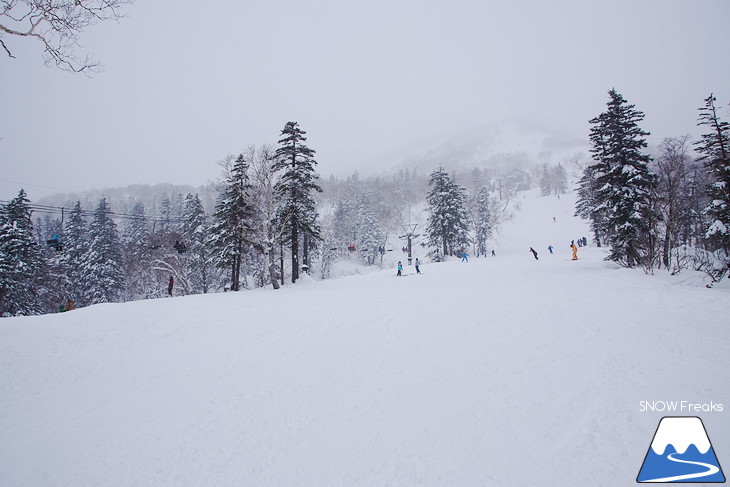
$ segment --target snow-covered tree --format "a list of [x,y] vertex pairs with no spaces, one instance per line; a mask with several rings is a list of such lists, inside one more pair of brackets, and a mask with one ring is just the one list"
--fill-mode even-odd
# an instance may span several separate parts
[[300,270],[299,255],[300,243],[303,250],[303,264],[309,266],[308,258],[309,240],[318,240],[320,236],[317,221],[318,213],[313,193],[323,191],[317,182],[319,177],[315,171],[316,162],[314,158],[315,151],[309,148],[305,143],[306,139],[304,131],[300,129],[297,122],[287,122],[281,134],[282,138],[278,141],[279,147],[275,152],[276,161],[273,166],[274,171],[282,171],[281,177],[275,187],[279,203],[278,223],[284,237],[284,243],[289,244],[291,252],[292,282],[296,282]]
[[[671,250],[681,244],[690,244],[692,237],[691,232],[687,231],[691,227],[692,213],[692,170],[693,162],[688,153],[688,136],[664,139],[660,146],[660,153],[657,159],[657,175],[658,179],[656,203],[661,222],[660,226],[663,230],[661,241],[661,261],[665,268],[670,269]],[[679,270],[677,265],[674,270]]]
[[11,316],[39,314],[43,312],[39,297],[39,291],[45,272],[45,266],[42,255],[42,251],[35,238],[29,201],[24,190],[20,189],[18,196],[0,208],[0,316]]
[[599,205],[597,192],[598,188],[596,180],[596,170],[592,165],[585,168],[576,190],[577,194],[576,209],[575,215],[584,219],[589,220],[590,227],[594,235],[594,241],[598,247],[601,247],[605,222],[604,212],[599,211]]
[[84,287],[90,289],[90,299],[92,304],[120,301],[124,287],[124,266],[120,239],[116,225],[110,215],[111,211],[106,199],[102,197],[95,211],[93,220],[90,225],[88,233],[89,239],[89,250],[83,278]]
[[137,202],[131,211],[131,218],[127,220],[122,233],[122,254],[126,272],[124,296],[126,300],[148,299],[159,295],[159,287],[156,282],[156,278],[152,268],[152,244],[150,239],[149,224],[145,212],[144,204]]
[[77,308],[92,304],[91,290],[92,282],[85,282],[84,276],[91,276],[92,272],[88,270],[89,238],[81,204],[78,200],[70,213],[65,226],[63,237],[64,250],[62,254],[62,263],[65,270],[65,285],[68,298],[73,300]]
[[648,145],[643,137],[650,135],[637,125],[645,116],[628,102],[613,88],[610,92],[606,111],[590,121],[592,125],[590,133],[594,163],[587,169],[594,172],[596,186],[594,206],[591,210],[600,214],[605,238],[612,248],[608,258],[630,268],[636,265],[651,266],[651,257],[654,247],[651,223],[657,218],[652,210],[651,197],[657,179],[649,171],[650,156],[641,151]]
[[373,265],[380,254],[379,249],[384,243],[384,233],[378,220],[365,195],[361,195],[358,206],[355,228],[356,240],[355,244],[361,255],[368,265]]
[[474,230],[474,241],[476,248],[477,255],[487,255],[487,243],[491,237],[494,224],[492,213],[492,208],[493,204],[490,198],[489,190],[487,186],[481,186],[478,190],[473,199],[472,210],[472,222]]
[[713,249],[722,249],[726,257],[730,254],[730,123],[720,120],[715,104],[717,99],[711,94],[705,101],[705,106],[699,109],[700,113],[698,124],[707,128],[708,132],[702,135],[702,139],[696,143],[696,149],[700,156],[697,161],[703,162],[709,176],[709,184],[707,191],[709,198],[709,203],[704,210],[708,223],[705,237]]
[[211,286],[213,273],[210,258],[210,252],[207,246],[210,227],[207,216],[198,195],[188,194],[185,199],[185,207],[183,233],[186,239],[187,250],[185,255],[187,274],[186,278],[189,284],[192,294],[207,293]]
[[471,240],[468,234],[469,219],[466,204],[465,189],[455,183],[443,169],[441,166],[431,174],[429,184],[431,188],[427,195],[428,211],[429,212],[427,229],[428,243],[433,249],[432,254],[434,259],[438,260],[445,256],[464,250],[469,246]]
[[230,270],[231,291],[239,291],[241,283],[241,266],[246,243],[244,235],[249,232],[253,225],[252,221],[254,214],[251,196],[252,189],[249,177],[249,164],[241,153],[230,168],[221,197],[216,207],[215,217],[216,221],[212,229],[212,245],[215,250],[213,261],[218,268]]
[[547,164],[543,164],[542,172],[539,179],[539,184],[542,196],[550,195],[553,190],[553,183],[552,178],[553,176],[551,171]]
[[565,194],[568,190],[568,178],[567,173],[564,166],[560,163],[553,168],[553,172],[552,176],[553,182],[553,192],[556,194]]

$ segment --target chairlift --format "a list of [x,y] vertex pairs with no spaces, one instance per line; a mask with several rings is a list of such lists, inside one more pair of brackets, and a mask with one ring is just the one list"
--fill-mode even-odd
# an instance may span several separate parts
[[60,239],[60,235],[58,234],[54,234],[51,239],[46,240],[47,245],[49,248],[53,248],[58,252],[62,251],[63,249]]

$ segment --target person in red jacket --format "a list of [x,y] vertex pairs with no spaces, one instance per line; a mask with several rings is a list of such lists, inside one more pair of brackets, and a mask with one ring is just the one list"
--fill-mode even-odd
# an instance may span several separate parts
[[173,287],[174,285],[174,281],[173,276],[170,276],[168,287],[168,295],[171,296],[172,296]]

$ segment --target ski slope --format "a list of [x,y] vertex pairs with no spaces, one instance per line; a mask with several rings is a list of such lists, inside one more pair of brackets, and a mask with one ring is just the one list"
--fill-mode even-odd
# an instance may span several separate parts
[[[495,240],[496,257],[424,265],[422,277],[407,265],[404,278],[395,277],[395,268],[359,276],[321,281],[306,279],[277,291],[263,290],[95,306],[63,314],[0,320],[0,486],[481,486],[609,486],[633,484],[663,412],[640,412],[639,401],[686,400],[695,403],[724,403],[725,412],[688,413],[702,417],[721,464],[730,465],[730,288],[724,284],[706,290],[697,274],[649,276],[605,262],[602,249],[580,248],[578,261],[570,261],[570,240],[589,235],[585,223],[573,218],[573,198],[542,198],[528,191],[520,202],[522,208]],[[539,260],[533,259],[529,246],[539,251]],[[387,255],[393,263],[403,255]]]

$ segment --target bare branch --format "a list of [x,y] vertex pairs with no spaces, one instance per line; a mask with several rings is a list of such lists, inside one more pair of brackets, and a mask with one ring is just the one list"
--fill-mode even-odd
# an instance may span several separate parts
[[[105,20],[118,20],[124,17],[123,8],[131,4],[134,0],[0,0],[0,33],[18,37],[34,37],[44,44],[44,60],[47,65],[53,63],[60,69],[73,72],[92,72],[100,70],[100,64],[88,55],[79,57],[76,52],[81,34],[90,26]],[[9,57],[14,57],[5,43],[0,41]]]

